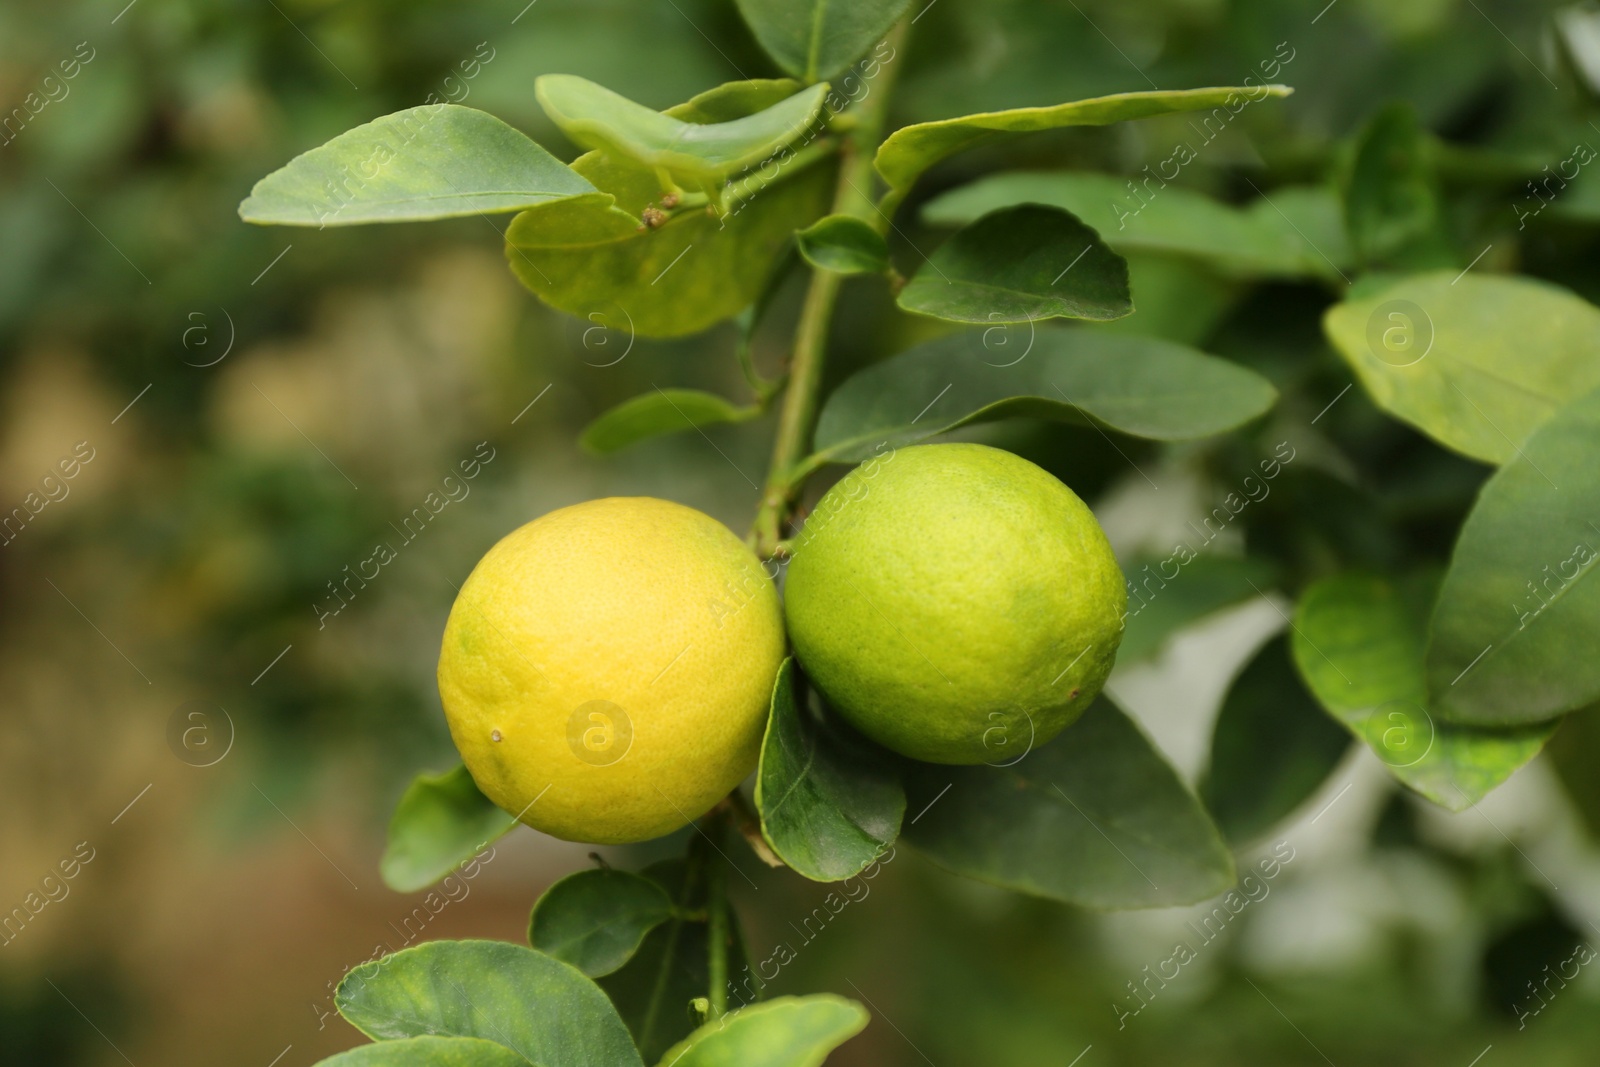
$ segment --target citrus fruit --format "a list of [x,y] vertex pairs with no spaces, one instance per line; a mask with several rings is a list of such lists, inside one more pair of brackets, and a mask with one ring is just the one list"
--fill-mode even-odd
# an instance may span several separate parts
[[982,445],[948,443],[901,448],[857,467],[824,495],[793,544],[784,593],[788,630],[800,663],[830,704],[865,734],[894,750],[922,761],[959,764],[1012,762],[1074,721],[1100,691],[1116,657],[1126,605],[1124,580],[1105,536],[1087,506],[1065,485],[1036,465],[1008,452]]
[[477,785],[494,803],[537,829],[568,840],[618,844],[661,836],[702,815],[754,769],[784,643],[781,613],[774,587],[751,550],[721,523],[689,507],[653,498],[606,498],[556,510],[513,531],[485,554],[459,592],[445,628],[438,669],[440,692],[452,737]]

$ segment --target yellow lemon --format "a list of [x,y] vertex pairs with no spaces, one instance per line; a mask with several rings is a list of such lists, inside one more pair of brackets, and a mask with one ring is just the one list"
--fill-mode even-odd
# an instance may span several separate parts
[[976,444],[934,444],[893,450],[853,470],[824,495],[794,543],[784,591],[788,630],[800,663],[831,704],[864,733],[900,753],[928,762],[1010,764],[1073,722],[1097,695],[1113,665],[1126,611],[1125,583],[1109,544],[1088,507],[1066,486],[1039,467],[1009,452]]
[[704,813],[754,769],[784,642],[781,612],[773,585],[750,549],[722,524],[695,509],[653,498],[604,498],[554,511],[510,533],[486,554],[463,585],[446,624],[438,669],[440,692],[452,737],[477,785],[491,800],[529,825],[562,839],[622,844],[662,836]]

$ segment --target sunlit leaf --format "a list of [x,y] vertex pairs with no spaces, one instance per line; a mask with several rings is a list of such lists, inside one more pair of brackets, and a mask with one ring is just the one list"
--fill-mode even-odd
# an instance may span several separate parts
[[937,249],[897,298],[900,308],[943,319],[982,324],[1025,322],[1057,317],[1109,321],[1133,313],[1126,261],[1106,247],[1097,234],[1074,216],[1057,208],[1025,204],[993,211],[959,231]]
[[595,190],[591,184],[524,135],[488,113],[447,103],[412,108],[363,124],[302,155],[259,181],[239,208],[240,218],[253,223],[322,227],[377,222],[414,221],[518,210]]
[[1033,894],[1104,910],[1174,906],[1203,900],[1226,890],[1235,879],[1231,855],[1204,809],[1138,727],[1103,694],[1075,725],[1009,767],[912,765],[908,771],[906,839],[942,866],[970,877]]
[[664,1067],[821,1067],[829,1052],[865,1029],[870,1017],[865,1009],[855,1002],[828,993],[802,997],[782,997],[743,1009],[720,1020],[706,1024],[661,1058]]
[[1292,90],[1282,85],[1265,85],[1256,87],[1222,87],[1124,93],[1044,107],[1032,107],[977,114],[908,126],[895,131],[880,145],[875,158],[876,169],[896,189],[908,188],[924,170],[950,155],[1002,137],[1070,126],[1096,126],[1178,112],[1205,111],[1220,112],[1219,121],[1224,128],[1252,103],[1288,95]]
[[1401,782],[1448,810],[1460,811],[1474,804],[1538,753],[1553,731],[1554,723],[1502,730],[1450,724],[1428,711],[1423,659],[1423,620],[1432,584],[1403,594],[1383,579],[1358,575],[1344,575],[1322,580],[1304,591],[1295,612],[1291,646],[1298,670],[1323,707],[1366,744]]
[[420,775],[410,784],[397,805],[389,826],[387,844],[379,870],[386,885],[399,892],[413,892],[436,882],[515,826],[517,821],[481,793],[463,764],[439,775]]
[[1530,278],[1443,271],[1406,278],[1377,292],[1333,306],[1324,318],[1327,335],[1378,405],[1441,443],[1471,457],[1498,464],[1512,460],[1529,434],[1569,400],[1600,386],[1600,310],[1564,289]]
[[1253,371],[1170,342],[1077,329],[1040,328],[1027,325],[958,333],[924,343],[854,374],[828,397],[815,434],[815,450],[841,462],[864,459],[884,442],[898,447],[966,424],[1019,416],[1076,422],[1163,441],[1204,437],[1238,427],[1268,410],[1277,398],[1272,386]]

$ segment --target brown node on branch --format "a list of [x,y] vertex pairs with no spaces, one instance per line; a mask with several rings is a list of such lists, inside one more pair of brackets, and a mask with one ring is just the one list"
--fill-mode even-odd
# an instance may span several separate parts
[[652,206],[644,209],[642,213],[642,221],[645,228],[653,229],[658,228],[666,222],[668,217],[665,212]]

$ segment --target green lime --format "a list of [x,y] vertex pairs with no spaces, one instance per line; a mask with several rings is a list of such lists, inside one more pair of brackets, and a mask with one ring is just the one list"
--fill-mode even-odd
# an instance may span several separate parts
[[784,590],[788,631],[802,667],[831,704],[859,730],[895,751],[923,761],[954,764],[1011,763],[1073,722],[1098,694],[1113,664],[1126,611],[1125,583],[1109,544],[1089,508],[1064,484],[1036,465],[1008,452],[982,445],[948,443],[901,448],[858,466],[825,494],[796,538]]

